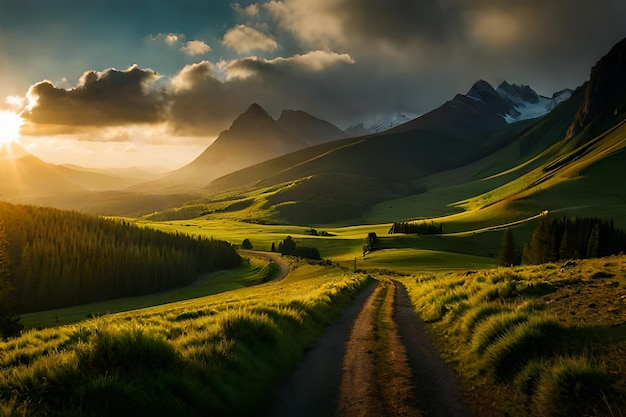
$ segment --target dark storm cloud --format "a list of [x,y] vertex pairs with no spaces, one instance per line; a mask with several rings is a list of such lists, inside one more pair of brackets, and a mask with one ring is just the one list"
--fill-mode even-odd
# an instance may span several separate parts
[[[252,103],[257,102],[276,116],[284,108],[308,110],[319,113],[324,106],[333,110],[332,102],[345,103],[338,95],[342,92],[332,80],[336,79],[340,82],[346,79],[348,68],[354,63],[347,54],[338,54],[321,51],[315,51],[306,54],[268,60],[256,58],[246,58],[223,63],[219,68],[207,61],[185,67],[173,80],[174,91],[172,94],[171,121],[177,130],[182,133],[200,135],[216,135],[229,126],[232,121]],[[223,74],[218,79],[218,71]]]
[[[276,48],[247,48],[262,53],[263,58],[236,54],[224,57],[222,61],[205,61],[185,66],[172,78],[166,98],[154,84],[158,77],[154,72],[133,67],[126,71],[86,72],[76,88],[67,91],[44,81],[31,87],[30,94],[40,98],[27,117],[33,124],[58,126],[65,131],[86,126],[122,125],[166,121],[180,134],[215,136],[252,103],[257,102],[276,117],[282,109],[301,109],[343,127],[378,116],[388,116],[398,112],[420,114],[435,108],[458,93],[465,93],[476,79],[484,78],[494,84],[504,80],[530,85],[546,96],[565,87],[574,88],[586,80],[592,65],[626,34],[626,2],[622,0],[600,0],[592,4],[587,0],[287,0],[237,5],[234,10],[245,25],[225,24],[212,44],[219,48],[221,39],[233,28],[258,27],[276,42]],[[179,33],[177,28],[164,28],[162,32],[150,31],[145,33]]]
[[152,89],[152,85],[159,77],[155,72],[134,66],[124,71],[109,69],[102,72],[86,71],[75,88],[68,90],[56,87],[48,81],[43,81],[30,87],[28,94],[32,108],[23,114],[24,118],[35,125],[35,134],[38,126],[41,133],[46,133],[44,127],[51,128],[57,133],[73,133],[79,128],[105,126],[116,126],[143,123],[153,123],[162,119],[166,101],[164,95]]
[[174,91],[172,95],[172,102],[170,115],[172,125],[176,131],[182,134],[213,136],[228,127],[228,123],[239,113],[245,110],[246,100],[240,96],[244,93],[234,85],[218,80],[215,70],[215,65],[207,61],[186,66],[173,78]]
[[437,41],[451,37],[458,26],[458,15],[436,1],[394,0],[381,1],[377,0],[345,0],[333,3],[332,13],[341,18],[343,28],[352,35],[366,40],[379,39],[384,39],[393,44],[401,45],[416,39],[433,41]]
[[[392,0],[383,2],[378,0],[288,0],[266,2],[264,7],[282,28],[292,34],[306,47],[323,47],[350,53],[360,64],[354,71],[369,72],[372,78],[394,71],[399,83],[421,83],[421,93],[433,96],[432,107],[461,88],[469,88],[472,79],[483,78],[496,82],[506,79],[515,82],[531,84],[547,95],[558,89],[577,86],[586,80],[591,66],[618,41],[626,35],[626,3],[622,0],[603,0],[591,3],[586,0]],[[448,88],[440,89],[441,84],[431,82],[428,78],[441,72],[449,73]]]

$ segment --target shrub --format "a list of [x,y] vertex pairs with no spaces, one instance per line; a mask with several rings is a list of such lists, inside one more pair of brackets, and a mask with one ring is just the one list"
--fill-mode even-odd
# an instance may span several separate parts
[[471,336],[472,333],[477,324],[489,317],[495,314],[503,313],[503,306],[497,304],[491,303],[482,303],[477,307],[467,313],[463,321],[463,327],[466,332]]
[[508,332],[515,328],[515,326],[528,320],[528,315],[515,312],[504,312],[499,314],[489,316],[483,321],[477,325],[472,340],[472,350],[480,354],[481,354],[492,344],[499,338],[503,336]]
[[493,367],[496,377],[501,380],[508,380],[518,372],[532,359],[552,356],[560,347],[565,331],[564,326],[552,319],[544,318],[533,318],[525,322],[515,325],[488,347],[485,351],[489,364]]
[[160,367],[167,366],[175,366],[179,359],[173,347],[162,338],[144,331],[138,328],[132,329],[108,329],[96,331],[89,344],[78,350],[77,355],[81,368],[91,370],[97,373],[106,374],[112,372],[132,373],[151,369],[158,363]]
[[250,312],[240,311],[229,315],[222,323],[222,327],[225,337],[236,341],[242,343],[248,347],[259,345],[273,346],[279,338],[280,330],[276,324],[266,313],[256,314]]
[[295,254],[296,256],[304,258],[316,260],[320,260],[322,259],[320,253],[318,249],[314,247],[300,246],[299,245],[296,249]]
[[589,360],[583,357],[560,358],[542,371],[538,382],[534,399],[537,409],[541,415],[572,417],[579,416],[599,415],[607,412],[603,397],[611,392],[611,379],[605,370],[592,365]]

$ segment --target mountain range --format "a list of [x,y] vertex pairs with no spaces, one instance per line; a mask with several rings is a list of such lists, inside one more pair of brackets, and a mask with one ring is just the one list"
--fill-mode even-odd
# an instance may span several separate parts
[[[496,88],[481,80],[474,84],[466,94],[459,94],[433,111],[381,133],[336,141],[301,150],[227,175],[211,182],[205,191],[220,196],[231,189],[250,190],[249,196],[269,190],[255,198],[258,210],[266,206],[269,220],[303,224],[320,224],[338,222],[356,223],[367,221],[368,212],[375,206],[400,199],[413,199],[420,203],[446,192],[447,200],[442,201],[442,213],[471,203],[485,207],[502,203],[514,208],[533,200],[533,210],[541,211],[543,207],[558,208],[560,203],[547,200],[556,194],[571,207],[592,207],[593,200],[581,190],[573,190],[573,178],[595,190],[615,187],[604,176],[576,177],[592,168],[602,170],[605,163],[618,159],[623,146],[624,90],[625,40],[616,45],[591,71],[589,81],[575,90],[559,91],[549,98],[540,96],[529,87],[503,83]],[[412,210],[390,210],[375,220],[385,221],[428,214],[417,206]],[[618,201],[621,193],[612,192]]]
[[[616,209],[626,196],[616,190],[607,171],[623,172],[624,116],[626,109],[626,39],[614,46],[591,70],[589,80],[574,90],[561,90],[548,97],[540,96],[530,86],[502,83],[495,87],[480,79],[464,94],[458,94],[432,111],[401,123],[389,123],[390,129],[354,136],[356,128],[343,131],[330,123],[300,111],[286,110],[275,120],[258,104],[253,104],[199,156],[187,166],[158,178],[126,188],[133,181],[120,185],[124,198],[111,213],[111,195],[93,189],[108,190],[115,186],[114,176],[73,167],[51,166],[19,149],[12,158],[0,153],[0,171],[16,185],[0,187],[2,196],[27,194],[56,193],[54,199],[42,199],[40,203],[84,209],[75,197],[90,188],[89,210],[107,214],[124,214],[124,205],[133,206],[132,213],[149,213],[169,207],[175,210],[185,201],[198,210],[188,210],[190,216],[227,208],[247,221],[306,224],[383,222],[456,212],[472,207],[487,210],[494,206],[505,207],[510,218],[546,208],[575,211],[572,207],[596,207],[589,190],[605,190],[619,219],[626,216]],[[140,207],[147,197],[157,199],[159,203]],[[64,193],[73,197],[63,200],[60,196]]]
[[142,185],[138,188],[160,193],[183,188],[190,189],[205,186],[212,180],[227,174],[274,158],[301,149],[322,143],[336,140],[347,136],[340,129],[328,122],[314,117],[303,111],[284,110],[276,121],[258,104],[254,103],[234,121],[228,130],[223,131],[205,151],[189,164],[156,181]]

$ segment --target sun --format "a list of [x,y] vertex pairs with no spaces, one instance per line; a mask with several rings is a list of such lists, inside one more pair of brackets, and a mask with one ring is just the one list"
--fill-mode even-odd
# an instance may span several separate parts
[[4,110],[0,110],[0,145],[5,144],[10,144],[14,142],[18,139],[19,135],[20,128],[23,123],[23,119],[17,114],[13,112]]

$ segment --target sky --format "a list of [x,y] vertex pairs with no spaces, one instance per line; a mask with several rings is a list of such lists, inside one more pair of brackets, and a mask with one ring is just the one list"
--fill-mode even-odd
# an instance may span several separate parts
[[18,113],[23,121],[18,142],[32,153],[50,163],[105,167],[143,166],[175,169],[193,160],[252,103],[257,102],[276,118],[284,108],[302,110],[343,127],[399,114],[420,115],[439,106],[459,93],[466,93],[475,81],[483,78],[495,86],[504,81],[532,86],[538,93],[548,96],[561,89],[577,87],[587,81],[591,67],[626,35],[626,2],[622,0],[313,0],[265,0],[259,1],[193,0],[0,0],[0,111]]

